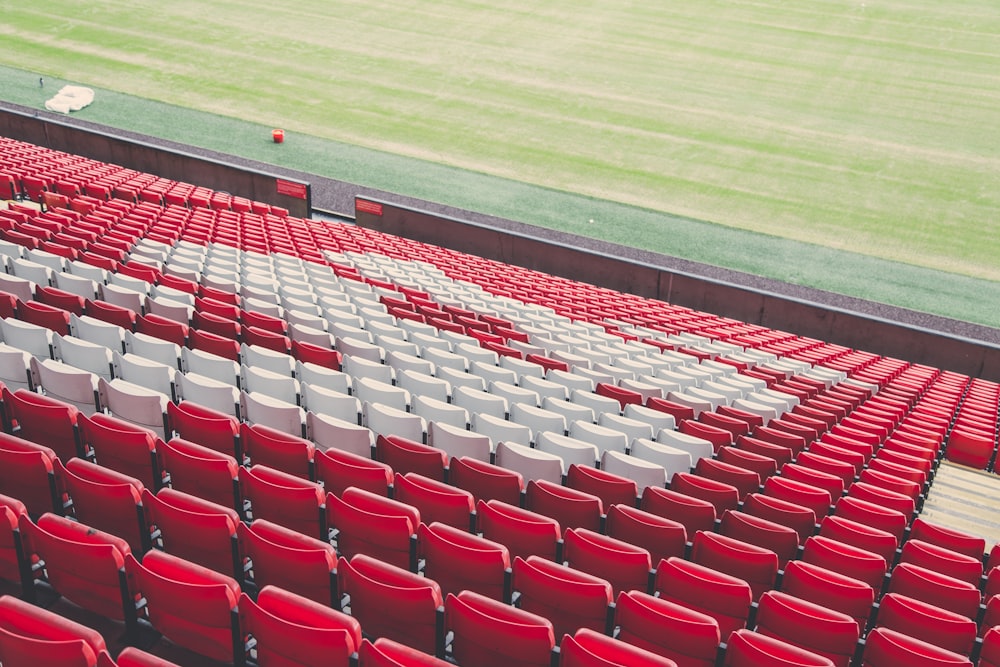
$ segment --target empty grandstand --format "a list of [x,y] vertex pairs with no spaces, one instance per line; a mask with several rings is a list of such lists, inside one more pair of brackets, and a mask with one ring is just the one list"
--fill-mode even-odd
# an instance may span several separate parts
[[[284,206],[11,139],[0,137],[0,254],[0,352],[4,429],[0,441],[0,661],[4,665],[540,665],[871,665],[1000,665],[1000,569],[994,476],[1000,384],[971,375],[827,341],[407,238],[361,225],[299,217]],[[357,214],[389,218],[389,204],[361,199]]]

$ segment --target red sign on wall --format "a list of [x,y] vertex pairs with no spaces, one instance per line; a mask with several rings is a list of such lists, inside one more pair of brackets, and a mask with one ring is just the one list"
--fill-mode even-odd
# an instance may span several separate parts
[[381,217],[383,214],[383,205],[379,203],[361,199],[356,199],[356,213],[366,213]]
[[282,179],[276,179],[276,184],[277,194],[296,198],[304,200],[308,198],[308,189],[306,184],[289,181]]

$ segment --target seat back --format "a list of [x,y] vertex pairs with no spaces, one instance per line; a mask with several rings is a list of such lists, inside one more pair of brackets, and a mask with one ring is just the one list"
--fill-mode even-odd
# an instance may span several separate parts
[[37,667],[44,665],[67,667],[95,667],[98,663],[98,658],[106,649],[105,641],[99,632],[10,595],[0,596],[0,659],[5,667]]
[[600,499],[596,496],[544,480],[531,480],[527,486],[525,507],[529,510],[555,518],[563,528],[585,528],[598,533],[601,529],[601,519],[604,509]]
[[55,474],[56,453],[48,447],[5,433],[0,432],[0,487],[7,494],[23,503],[30,514],[39,515],[47,511],[58,512],[62,511],[62,482]]
[[751,494],[744,499],[742,513],[749,515],[791,528],[796,532],[800,543],[804,541],[816,532],[816,512],[810,508],[778,498],[761,494]]
[[145,487],[140,480],[79,458],[69,459],[65,466],[56,462],[56,469],[73,503],[74,517],[82,523],[125,539],[134,553],[143,553],[149,546],[149,530],[141,502],[141,493]]
[[9,423],[16,423],[20,428],[17,435],[23,439],[49,448],[64,461],[81,454],[77,429],[77,424],[80,413],[75,406],[23,389],[19,389],[12,393],[4,387],[3,392],[3,404]]
[[164,659],[141,650],[134,647],[125,647],[118,655],[113,664],[109,659],[108,664],[99,667],[113,667],[114,664],[118,667],[181,667],[175,663]]
[[652,563],[650,554],[647,550],[611,537],[582,528],[577,529],[571,528],[566,530],[563,557],[570,567],[604,579],[611,584],[615,593],[632,590],[648,591],[650,586]]
[[834,663],[828,658],[770,636],[749,631],[744,629],[733,632],[728,639],[725,661],[726,667],[834,667]]
[[373,643],[363,638],[359,656],[359,667],[449,667],[451,663],[422,652],[383,637],[378,639]]
[[551,652],[555,645],[553,625],[542,617],[467,591],[456,595],[448,595],[446,602],[446,629],[454,633],[452,648],[453,655],[459,664],[481,667],[505,667],[514,663],[525,667],[548,667],[551,662]]
[[147,601],[146,612],[148,620],[156,630],[178,645],[215,660],[234,663],[243,653],[243,644],[238,625],[237,607],[241,591],[236,580],[162,551],[152,550],[145,555],[141,564],[130,555],[126,556],[125,563],[126,572],[135,579],[140,592]]
[[485,538],[506,545],[512,558],[519,556],[525,559],[532,554],[555,561],[561,552],[561,539],[562,533],[559,523],[554,518],[526,510],[498,500],[480,500],[477,507],[478,528]]
[[340,497],[330,494],[327,501],[330,526],[337,530],[336,543],[341,557],[351,558],[357,554],[366,554],[402,568],[410,569],[414,566],[415,552],[413,538],[420,523],[420,512],[411,506],[350,486]]
[[[897,545],[897,540],[891,533],[856,522],[837,515],[833,515],[822,518],[819,535],[875,553],[883,557],[887,563],[895,562]],[[982,567],[980,562],[980,574]]]
[[140,480],[143,484],[152,489],[158,489],[163,483],[156,453],[158,445],[163,442],[153,432],[140,426],[105,414],[98,413],[89,417],[85,415],[79,416],[80,435],[82,444],[87,451],[91,451],[99,464]]
[[926,642],[887,628],[876,628],[867,635],[862,661],[862,667],[894,667],[900,665],[916,667],[972,667],[973,664],[969,658],[935,646]]
[[516,557],[513,566],[513,589],[520,594],[519,603],[521,609],[548,619],[558,635],[574,632],[581,626],[604,632],[609,624],[609,606],[613,601],[613,589],[609,582],[593,575],[535,556],[524,558]]
[[753,600],[753,592],[749,582],[696,563],[677,558],[670,558],[658,564],[654,588],[662,598],[685,606],[713,617],[718,622],[723,642],[734,631],[745,627]]
[[27,516],[27,508],[20,500],[6,495],[0,495],[0,580],[16,584],[21,582],[22,576],[22,567],[24,563],[22,546],[18,523],[22,515]]
[[612,665],[626,665],[637,667],[677,667],[677,663],[668,658],[588,629],[580,629],[573,635],[564,636],[560,648],[560,667],[606,667]]
[[969,655],[976,640],[978,630],[976,621],[965,616],[913,598],[896,593],[888,593],[881,598],[876,623],[877,627],[886,627],[910,636],[921,638],[934,645],[962,655]]
[[398,471],[395,475],[394,494],[395,499],[417,508],[424,523],[440,522],[465,531],[469,530],[474,526],[475,500],[471,492],[413,473],[401,475]]
[[911,524],[910,539],[917,539],[981,560],[986,549],[986,542],[984,538],[969,534],[949,527],[936,524],[918,516]]
[[324,490],[340,497],[348,487],[356,487],[383,496],[388,496],[394,480],[393,470],[385,464],[351,452],[332,448],[316,452],[314,460],[316,480],[324,484]]
[[720,534],[700,531],[694,535],[691,557],[692,561],[718,571],[724,571],[738,577],[751,585],[755,601],[765,591],[774,587],[779,567],[778,555],[768,549]]
[[391,435],[379,435],[376,440],[375,449],[377,459],[389,466],[398,474],[403,473],[416,473],[426,478],[444,482],[444,473],[448,460],[447,454],[442,450],[403,437]]
[[132,592],[120,574],[124,565],[124,557],[132,551],[123,539],[57,515],[48,513],[40,516],[36,525],[26,515],[22,515],[19,522],[26,553],[31,560],[42,559],[45,563],[46,580],[60,594],[83,608],[109,618],[124,620],[130,611],[123,610],[123,600],[130,599]]
[[887,568],[887,564],[883,556],[819,535],[808,538],[805,542],[801,560],[833,570],[865,582],[877,592],[882,589]]
[[996,667],[1000,666],[1000,628],[992,627],[983,634],[982,647],[978,664],[979,667]]
[[176,490],[196,496],[220,505],[238,508],[239,493],[237,479],[239,466],[233,456],[179,437],[156,446],[161,469],[169,474],[171,487]]
[[253,519],[266,519],[302,533],[322,539],[327,538],[326,496],[321,485],[263,465],[255,465],[250,468],[241,467],[239,471],[239,482],[243,498],[249,501]]
[[503,545],[448,525],[438,523],[422,524],[417,529],[417,556],[425,560],[424,575],[438,582],[444,594],[470,590],[501,601],[510,601],[509,573],[511,568],[509,552]]
[[715,508],[717,515],[721,515],[726,509],[736,509],[741,497],[740,490],[733,485],[691,473],[677,472],[671,479],[671,490],[710,502]]
[[823,517],[830,513],[830,507],[832,499],[829,491],[812,485],[808,483],[780,476],[773,476],[765,480],[763,494],[809,508],[814,512],[817,518]]
[[647,487],[643,492],[640,508],[649,513],[676,521],[684,526],[689,536],[693,536],[697,530],[714,530],[717,515],[715,506],[710,502],[675,490],[652,487]]
[[866,628],[877,595],[872,587],[864,582],[832,570],[800,560],[794,560],[787,563],[782,580],[781,590],[798,598],[818,604],[828,609],[846,614],[854,618],[861,629]]
[[237,529],[241,557],[251,559],[253,579],[259,590],[265,586],[273,585],[325,605],[338,606],[339,602],[336,585],[337,558],[335,549],[327,542],[302,534],[266,520],[259,519],[250,524],[240,523]]
[[981,598],[978,587],[974,586],[968,582],[911,563],[901,562],[893,569],[887,592],[897,592],[973,619],[977,618]]
[[609,508],[613,505],[619,503],[629,506],[635,506],[639,493],[636,481],[590,466],[584,466],[577,464],[569,465],[566,480],[566,486],[599,497],[602,502],[604,508]]
[[436,653],[442,640],[439,614],[443,612],[443,599],[440,586],[434,581],[370,556],[360,554],[341,561],[338,568],[339,591],[350,596],[351,614],[370,635],[387,638],[428,654]]
[[756,632],[781,640],[830,659],[838,667],[849,667],[854,656],[861,633],[858,623],[849,615],[828,609],[820,605],[777,591],[772,590],[764,593],[759,600],[756,618]]
[[759,492],[761,483],[760,477],[757,472],[729,463],[716,459],[702,458],[697,461],[694,471],[697,475],[733,486],[738,490],[740,500],[750,493]]
[[151,523],[158,532],[158,537],[166,551],[175,556],[228,575],[235,575],[242,567],[237,568],[236,528],[240,521],[238,514],[230,507],[219,505],[166,487],[155,495],[147,489],[142,492],[142,502]]
[[898,543],[902,541],[908,522],[908,515],[888,507],[849,495],[840,499],[835,508],[835,515],[867,526],[885,531],[893,535]]
[[737,511],[727,510],[722,517],[719,532],[725,536],[772,551],[778,556],[780,566],[784,567],[787,562],[797,557],[799,545],[799,534],[792,528],[763,518]]
[[978,586],[984,573],[982,557],[975,557],[957,552],[916,538],[912,536],[904,543],[900,557],[900,562],[910,563],[924,567]]
[[638,591],[621,592],[617,598],[615,624],[620,628],[618,636],[619,640],[674,660],[689,667],[714,667],[721,638],[719,627],[714,617],[699,612],[682,605]]
[[240,427],[240,441],[243,454],[249,458],[252,464],[261,464],[304,479],[310,479],[315,449],[314,443],[301,437],[283,432],[261,424],[251,425],[245,422]]
[[523,477],[519,473],[494,465],[464,456],[450,459],[449,480],[451,484],[471,492],[477,500],[498,500],[510,505],[521,506],[521,494],[524,487]]
[[608,536],[642,548],[649,552],[652,564],[657,564],[661,560],[673,556],[684,557],[687,540],[687,532],[683,524],[677,521],[656,515],[627,505],[617,504],[609,507],[606,519],[606,532]]
[[266,586],[259,591],[256,602],[244,593],[239,600],[240,623],[243,635],[252,635],[256,641],[257,663],[261,665],[280,664],[296,665],[321,664],[333,667],[346,667],[352,664],[352,656],[361,646],[361,627],[357,619],[319,603],[274,586]]

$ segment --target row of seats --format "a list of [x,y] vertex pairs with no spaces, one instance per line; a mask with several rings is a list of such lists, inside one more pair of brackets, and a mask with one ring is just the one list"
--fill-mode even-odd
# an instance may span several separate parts
[[[349,656],[359,647],[361,630],[425,652],[445,655],[446,632],[453,632],[450,655],[461,664],[507,664],[502,661],[523,660],[525,664],[544,664],[554,645],[553,636],[585,633],[595,641],[594,651],[630,661],[616,664],[677,664],[665,655],[694,664],[713,665],[723,637],[726,665],[771,665],[776,650],[798,665],[848,665],[859,654],[870,665],[896,664],[909,650],[948,661],[955,655],[929,644],[892,629],[891,624],[908,622],[914,603],[903,596],[886,597],[878,615],[887,617],[860,643],[860,628],[851,617],[773,589],[762,594],[753,609],[753,634],[742,628],[738,607],[750,607],[748,589],[744,605],[735,589],[729,592],[731,618],[698,602],[706,576],[730,588],[741,580],[676,558],[662,561],[655,575],[657,597],[633,590],[616,592],[606,581],[534,556],[514,558],[513,581],[519,592],[517,609],[473,589],[483,587],[484,573],[465,568],[473,586],[463,586],[462,574],[439,569],[459,591],[454,593],[430,576],[421,577],[363,553],[339,560],[336,576],[351,616],[346,617],[325,605],[269,584],[256,591],[255,600],[241,593],[238,581],[165,552],[152,550],[139,563],[121,539],[48,513],[35,523],[22,514],[19,524],[30,554],[45,568],[48,585],[102,615],[123,620],[132,634],[148,623],[180,645],[216,659],[242,665],[248,634],[258,658],[269,653],[311,664],[319,657]],[[8,633],[0,655],[17,663],[18,633]],[[332,654],[330,633],[318,628],[349,630],[355,641],[337,640],[339,651]],[[987,657],[996,651],[994,631],[982,644]],[[619,643],[597,637],[617,626]],[[38,617],[33,608],[20,605],[25,616]],[[280,578],[293,579],[286,568],[278,572]],[[50,649],[32,641],[34,651]],[[426,531],[443,531],[433,523]]]
[[[242,594],[239,632],[245,632],[254,658],[258,664],[275,664],[282,661],[295,661],[299,664],[354,665],[361,667],[391,667],[401,665],[440,667],[450,664],[388,639],[380,638],[373,642],[363,637],[357,623],[349,617],[276,588],[267,588],[255,601]],[[56,664],[68,667],[179,667],[174,663],[134,647],[123,648],[113,660],[103,636],[88,627],[10,596],[1,596],[0,601],[0,657],[5,665],[16,667],[44,664]],[[240,652],[234,664],[246,664],[246,653]]]

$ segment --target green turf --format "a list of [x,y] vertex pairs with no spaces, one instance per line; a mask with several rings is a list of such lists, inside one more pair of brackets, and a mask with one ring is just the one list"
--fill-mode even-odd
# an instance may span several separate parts
[[[256,2],[78,3],[44,1],[6,5],[0,32],[0,63],[214,113],[206,115],[102,90],[96,104],[82,114],[90,119],[464,207],[814,286],[997,326],[1000,322],[997,283],[960,276],[999,279],[1000,135],[990,131],[1000,119],[1000,6],[987,2],[805,3],[707,1],[702,3],[526,2],[355,3],[306,1],[284,7]],[[35,78],[11,68],[0,73],[3,98],[38,105],[42,97]],[[275,125],[291,131],[285,145],[268,144],[266,129]],[[719,226],[657,213],[657,209],[715,221]],[[830,247],[803,254],[803,246],[776,236]],[[882,262],[836,250],[848,250],[898,261]]]

